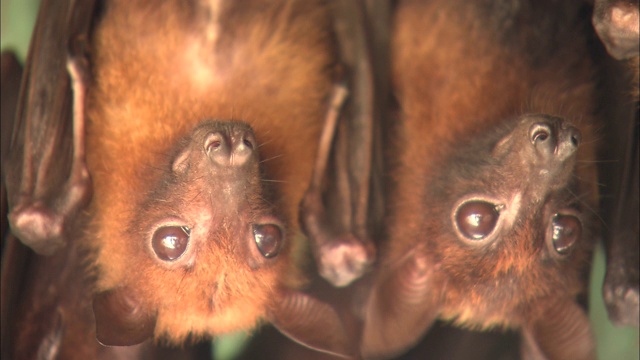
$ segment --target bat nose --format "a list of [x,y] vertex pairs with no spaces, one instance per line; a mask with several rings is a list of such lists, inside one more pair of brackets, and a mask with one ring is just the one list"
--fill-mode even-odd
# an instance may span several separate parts
[[581,140],[581,132],[575,127],[566,123],[562,123],[562,125],[558,132],[558,142],[556,148],[556,154],[560,160],[565,160],[576,152]]
[[226,129],[211,132],[205,139],[204,146],[208,156],[213,162],[221,166],[229,166],[234,167],[244,165],[254,158],[253,154],[257,149],[255,137],[252,130],[245,127],[232,125]]
[[576,151],[581,140],[581,134],[578,129],[559,118],[551,117],[543,117],[531,125],[529,132],[530,140],[537,152],[544,158],[548,160],[564,161],[573,155]]

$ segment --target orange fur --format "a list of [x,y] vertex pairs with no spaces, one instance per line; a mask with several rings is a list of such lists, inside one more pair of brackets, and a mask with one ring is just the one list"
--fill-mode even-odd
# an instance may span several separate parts
[[[580,273],[587,261],[587,252],[575,254],[571,261],[550,269],[540,267],[540,244],[530,242],[545,230],[531,227],[534,222],[521,224],[521,229],[495,257],[478,259],[477,252],[461,246],[436,224],[441,220],[428,217],[434,214],[448,215],[453,210],[429,196],[428,188],[443,166],[449,166],[447,158],[453,150],[492,127],[522,114],[543,113],[561,117],[580,128],[583,138],[577,161],[593,159],[595,155],[593,66],[588,58],[580,55],[587,53],[585,38],[569,26],[560,34],[546,35],[561,38],[561,45],[550,50],[543,50],[547,43],[544,36],[537,37],[525,27],[537,25],[530,19],[518,19],[521,23],[501,23],[500,11],[523,11],[504,2],[406,1],[400,3],[395,18],[392,40],[392,75],[394,91],[399,103],[397,121],[391,124],[393,139],[386,156],[391,165],[391,172],[387,224],[388,244],[385,250],[386,266],[392,267],[413,251],[424,252],[436,268],[434,286],[443,296],[440,317],[471,327],[520,326],[535,309],[536,301],[549,295],[573,297],[583,290]],[[586,213],[597,209],[597,189],[595,183],[595,167],[581,165],[576,169]],[[513,184],[522,181],[517,174],[505,174],[504,184]],[[553,19],[561,24],[575,20],[571,15],[566,19]],[[479,192],[489,184],[474,184]],[[519,279],[514,283],[506,282],[507,277]],[[490,8],[500,2],[504,8]],[[518,2],[521,7],[530,6],[525,2]],[[532,204],[520,204],[526,210]]]
[[[203,335],[252,328],[274,300],[279,287],[300,284],[294,261],[294,244],[300,240],[297,216],[299,203],[310,177],[331,81],[332,47],[328,9],[320,2],[294,1],[253,2],[239,5],[232,1],[212,6],[210,12],[203,6],[180,1],[134,2],[124,0],[107,3],[104,17],[96,28],[92,57],[94,81],[91,88],[88,109],[87,157],[94,184],[94,196],[90,211],[92,218],[86,237],[89,246],[97,250],[96,264],[100,273],[98,291],[125,285],[136,287],[150,307],[159,309],[155,335],[179,342],[190,334]],[[276,180],[273,203],[286,224],[288,248],[276,265],[259,270],[251,270],[243,257],[231,248],[208,246],[199,251],[196,269],[188,273],[159,266],[147,251],[136,252],[132,243],[146,243],[148,239],[133,238],[126,231],[151,185],[156,182],[154,169],[163,166],[176,143],[204,119],[241,120],[250,124],[255,131],[265,180]],[[206,295],[213,283],[219,284],[213,309]],[[243,241],[239,234],[222,234],[221,242]]]

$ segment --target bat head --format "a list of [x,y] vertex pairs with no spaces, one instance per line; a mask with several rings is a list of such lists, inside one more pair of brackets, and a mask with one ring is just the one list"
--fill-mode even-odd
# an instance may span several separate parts
[[[267,201],[261,181],[256,141],[252,130],[245,122],[205,121],[196,127],[189,138],[181,142],[165,169],[166,173],[157,184],[150,184],[150,190],[126,232],[131,239],[125,243],[137,257],[131,260],[131,271],[122,286],[98,297],[94,304],[98,326],[98,337],[105,343],[121,345],[145,336],[127,334],[120,329],[133,327],[171,340],[181,341],[189,335],[214,334],[253,327],[270,303],[281,282],[277,276],[286,265],[282,258],[291,249],[285,242],[284,226]],[[112,327],[117,331],[109,334]]]
[[[495,136],[485,136],[456,150],[432,187],[430,203],[445,204],[451,216],[441,218],[425,233],[436,234],[428,243],[436,265],[445,272],[448,283],[443,316],[468,325],[491,326],[517,320],[522,308],[547,295],[563,293],[574,297],[580,289],[580,271],[586,261],[584,248],[589,244],[590,214],[576,194],[577,185],[574,176],[577,152],[581,139],[580,131],[560,118],[543,115],[526,115],[511,123],[510,127],[494,131]],[[439,218],[435,213],[428,217]]]

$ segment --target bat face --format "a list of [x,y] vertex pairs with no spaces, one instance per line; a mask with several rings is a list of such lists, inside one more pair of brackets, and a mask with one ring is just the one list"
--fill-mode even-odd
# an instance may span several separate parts
[[[435,276],[442,276],[447,288],[444,295],[442,314],[446,318],[455,318],[457,322],[483,327],[520,321],[529,304],[546,295],[562,293],[573,297],[580,287],[579,268],[585,257],[584,249],[589,247],[588,225],[590,219],[574,195],[576,184],[574,176],[577,151],[581,138],[580,131],[562,119],[543,115],[527,115],[513,120],[512,130],[504,136],[504,129],[480,138],[452,155],[442,167],[443,171],[429,187],[431,191],[425,200],[426,218],[438,220],[428,222],[423,233],[432,235],[426,242],[426,251],[440,271]],[[449,217],[438,215],[449,212]],[[444,204],[442,208],[432,204]]]
[[[107,3],[103,17],[95,30],[92,62],[95,81],[89,95],[88,114],[87,162],[95,185],[88,240],[97,253],[98,295],[94,303],[100,341],[120,346],[152,334],[172,342],[181,342],[188,336],[214,335],[240,329],[250,329],[281,301],[280,292],[301,282],[295,264],[298,204],[308,185],[331,82],[332,41],[326,8],[319,3],[278,2],[244,11],[232,2],[220,2],[218,7],[198,3],[166,2],[159,4],[134,4],[117,2]],[[140,333],[119,337],[124,328],[137,328]],[[110,327],[110,319],[119,319]]]
[[[237,326],[250,327],[261,314],[247,311],[252,308],[265,309],[269,299],[262,294],[273,293],[273,284],[278,284],[276,269],[284,263],[277,258],[284,247],[285,235],[283,223],[266,201],[258,165],[257,143],[250,127],[242,122],[204,122],[195,129],[186,146],[180,149],[167,168],[167,175],[160,178],[156,187],[138,207],[138,216],[134,217],[127,232],[135,241],[127,242],[131,254],[137,254],[138,265],[144,265],[145,275],[120,285],[137,290],[146,296],[140,298],[147,308],[157,309],[157,329],[182,329],[184,324],[194,324],[191,332],[222,333]],[[187,335],[172,333],[178,337]]]

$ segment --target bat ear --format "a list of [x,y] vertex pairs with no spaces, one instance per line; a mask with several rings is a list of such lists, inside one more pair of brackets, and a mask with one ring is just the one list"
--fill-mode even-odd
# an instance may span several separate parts
[[152,336],[155,328],[156,316],[147,311],[135,295],[130,292],[127,288],[119,288],[103,292],[95,296],[93,302],[93,307],[96,323],[96,336],[98,341],[102,344],[108,346],[125,346],[139,344]]
[[361,346],[361,353],[366,358],[390,358],[398,355],[415,344],[430,327],[440,311],[440,293],[434,286],[432,282],[433,266],[425,257],[416,254],[407,259],[396,268],[392,269],[387,273],[379,273],[366,307],[366,313]]
[[345,357],[355,357],[356,349],[355,344],[348,335],[337,312],[329,305],[301,292],[286,290],[283,298],[271,309],[268,316],[271,323],[282,333],[291,339],[307,347],[330,354]]
[[595,344],[589,321],[583,309],[572,299],[565,299],[561,301],[555,301],[548,307],[544,313],[536,315],[535,319],[523,329],[523,352],[525,357],[536,358],[540,357],[552,359],[595,359]]

